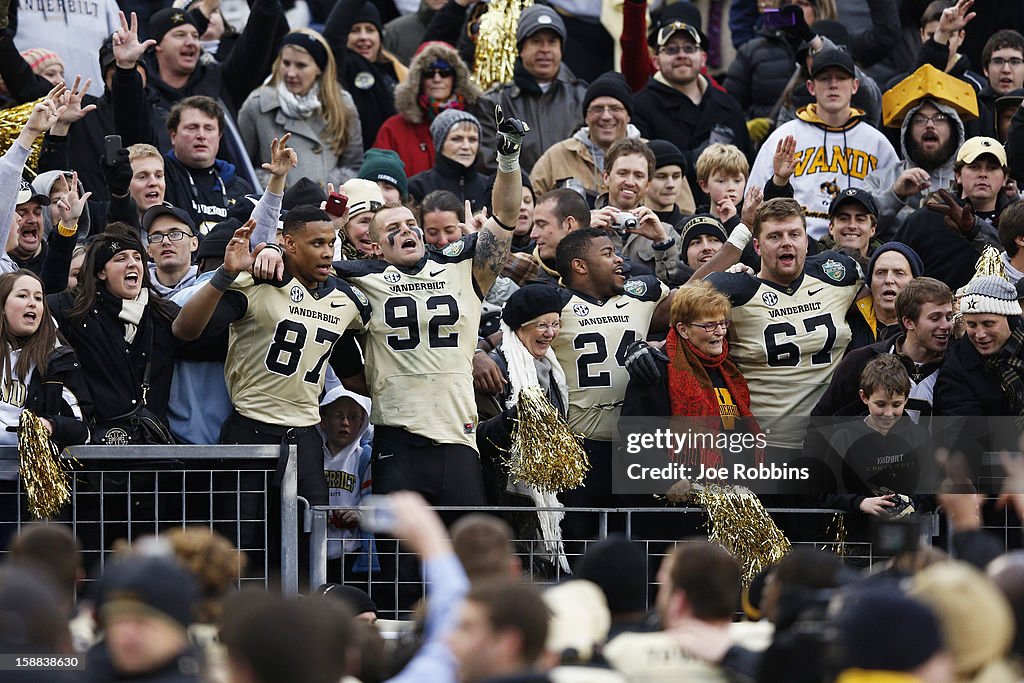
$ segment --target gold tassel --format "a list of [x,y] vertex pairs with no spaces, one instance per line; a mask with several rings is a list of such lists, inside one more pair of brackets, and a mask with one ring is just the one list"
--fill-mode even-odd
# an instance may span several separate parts
[[[847,531],[845,525],[845,515],[841,512],[835,512],[827,531],[827,535],[835,537],[830,549],[832,553],[839,557],[846,557],[849,550],[847,544]],[[827,548],[822,548],[822,550],[830,550]]]
[[976,264],[975,278],[991,275],[995,275],[1008,280],[1002,260],[1000,251],[988,244],[984,249],[981,256]]
[[515,61],[518,54],[516,43],[516,32],[521,11],[533,4],[533,0],[492,0],[489,4],[487,12],[481,17],[475,48],[474,79],[481,89],[486,91],[493,86],[512,82]]
[[[15,142],[28,119],[35,104],[41,101],[41,99],[5,109],[0,113],[0,149],[5,151]],[[44,136],[41,135],[33,142],[26,165],[34,174],[38,164]]]
[[28,507],[32,515],[39,519],[54,517],[71,498],[70,477],[60,464],[60,451],[50,439],[47,431],[40,419],[28,410],[22,410],[18,429],[19,469],[28,498]]
[[692,498],[706,509],[709,523],[709,541],[719,544],[729,551],[741,564],[741,576],[743,585],[748,587],[753,579],[763,568],[779,561],[790,551],[791,544],[776,524],[755,494],[745,487],[710,484],[692,484]]
[[505,462],[515,480],[521,481],[542,492],[559,492],[576,488],[581,485],[590,466],[588,457],[581,445],[582,438],[572,434],[565,422],[549,401],[541,388],[537,386],[527,386],[520,391],[517,401],[518,416],[512,431],[511,447]]

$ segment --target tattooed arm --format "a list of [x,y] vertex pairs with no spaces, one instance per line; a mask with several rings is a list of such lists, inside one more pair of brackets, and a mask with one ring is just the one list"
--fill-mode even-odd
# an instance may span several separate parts
[[505,118],[499,105],[494,112],[497,124],[498,169],[492,193],[492,217],[488,219],[478,237],[474,257],[473,269],[474,277],[482,293],[487,293],[504,267],[509,252],[515,226],[518,220],[522,197],[522,177],[518,162],[522,140],[529,128],[525,123],[513,118]]

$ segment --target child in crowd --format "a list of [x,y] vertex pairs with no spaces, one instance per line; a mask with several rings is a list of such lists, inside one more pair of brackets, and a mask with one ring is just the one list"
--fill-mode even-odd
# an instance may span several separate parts
[[[840,472],[838,490],[825,495],[824,506],[886,519],[900,519],[912,513],[934,508],[934,496],[929,494],[938,485],[937,469],[934,462],[931,436],[927,430],[915,424],[903,413],[910,389],[909,375],[901,360],[893,354],[881,354],[869,362],[861,373],[859,395],[869,411],[865,418],[844,424],[837,429],[830,439],[830,453],[841,457],[841,465],[833,471]],[[867,517],[848,516],[846,526],[848,541],[864,541],[867,537]]]
[[[729,233],[734,228],[742,211],[743,193],[749,171],[749,164],[743,152],[737,146],[718,143],[709,145],[699,156],[696,165],[697,180],[701,190],[709,196],[710,204],[707,212],[722,222]],[[703,212],[700,208],[697,213]]]

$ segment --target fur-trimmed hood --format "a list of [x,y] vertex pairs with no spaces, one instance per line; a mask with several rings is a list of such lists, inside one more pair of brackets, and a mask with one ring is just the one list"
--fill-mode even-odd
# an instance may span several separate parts
[[454,92],[462,95],[466,102],[466,110],[471,110],[482,93],[478,86],[472,82],[470,72],[467,66],[459,56],[455,49],[442,42],[433,42],[426,45],[413,59],[410,64],[407,78],[394,89],[396,109],[405,119],[414,124],[426,122],[426,115],[418,102],[419,91],[423,73],[427,66],[440,59],[454,66],[455,72]]

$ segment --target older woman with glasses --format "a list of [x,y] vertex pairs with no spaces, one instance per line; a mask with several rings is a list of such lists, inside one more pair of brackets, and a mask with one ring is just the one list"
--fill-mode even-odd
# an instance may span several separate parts
[[[633,378],[627,387],[621,416],[677,416],[702,419],[695,420],[686,428],[713,433],[759,430],[751,417],[749,390],[746,381],[729,355],[726,336],[730,322],[731,305],[727,297],[714,289],[709,283],[703,281],[679,288],[672,299],[670,313],[670,329],[665,343],[663,360],[658,361],[659,380],[650,384]],[[721,450],[710,448],[696,448],[679,454],[681,463],[693,466],[720,467],[724,465]]]

